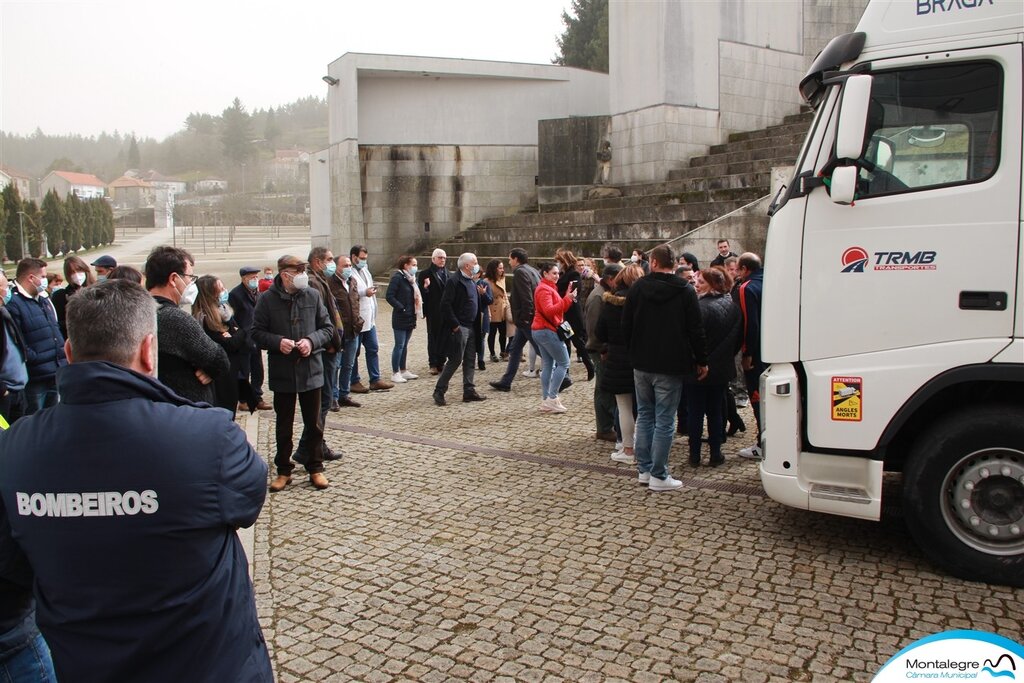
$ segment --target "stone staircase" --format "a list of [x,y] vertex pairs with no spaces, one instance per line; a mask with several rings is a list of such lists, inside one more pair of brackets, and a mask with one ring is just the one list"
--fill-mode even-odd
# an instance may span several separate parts
[[[475,252],[481,265],[493,258],[506,258],[513,247],[523,247],[534,261],[551,258],[558,248],[569,248],[579,256],[598,257],[604,244],[615,243],[628,255],[633,248],[647,250],[671,240],[679,251],[693,251],[702,263],[716,255],[715,243],[719,237],[729,237],[734,251],[749,250],[763,253],[772,168],[793,165],[813,115],[810,111],[786,117],[781,124],[761,130],[731,134],[727,143],[711,147],[708,155],[691,159],[689,167],[672,171],[665,182],[620,186],[622,196],[546,205],[512,215],[489,218],[438,245],[448,253],[450,269],[461,252]],[[728,215],[728,220],[715,220]]]

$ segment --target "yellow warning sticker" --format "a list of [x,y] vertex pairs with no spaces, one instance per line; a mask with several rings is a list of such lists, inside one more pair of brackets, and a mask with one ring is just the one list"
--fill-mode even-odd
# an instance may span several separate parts
[[863,381],[861,377],[843,377],[832,377],[832,394],[831,417],[832,421],[862,421],[863,394]]

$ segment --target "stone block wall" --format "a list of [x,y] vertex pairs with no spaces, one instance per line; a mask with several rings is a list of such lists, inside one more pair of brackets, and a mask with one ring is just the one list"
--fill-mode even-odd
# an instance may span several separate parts
[[705,154],[709,146],[720,142],[719,115],[715,110],[665,104],[646,108],[613,116],[611,140],[613,157],[610,183],[621,184],[664,180],[670,170],[685,167],[691,157]]
[[806,58],[802,55],[776,51],[754,46],[723,41],[720,45],[719,63],[721,127],[728,132],[755,130],[779,123],[784,116],[798,112],[802,102],[796,86],[804,75],[808,66]]
[[353,186],[333,189],[332,195],[358,199],[358,205],[335,205],[331,247],[347,252],[352,243],[364,243],[372,255],[375,272],[385,272],[402,253],[418,253],[489,217],[504,215],[536,202],[537,147],[530,145],[360,145],[355,162],[359,170],[354,174],[347,171],[343,174]]

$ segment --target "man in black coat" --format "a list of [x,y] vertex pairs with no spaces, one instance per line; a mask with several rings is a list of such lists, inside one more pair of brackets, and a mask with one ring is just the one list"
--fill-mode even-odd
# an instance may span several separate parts
[[483,401],[483,397],[476,392],[474,383],[475,369],[477,319],[480,308],[480,297],[485,287],[473,281],[473,275],[480,271],[476,256],[471,253],[463,253],[458,260],[458,272],[447,280],[440,307],[440,321],[447,334],[445,344],[447,359],[434,389],[433,398],[438,406],[446,405],[445,396],[451,378],[461,364],[463,371],[463,402]]
[[622,316],[622,331],[634,373],[634,380],[637,402],[635,445],[639,482],[648,483],[650,491],[668,491],[680,488],[682,483],[669,475],[668,457],[684,374],[695,372],[697,379],[702,381],[708,372],[705,336],[697,297],[693,287],[674,275],[675,260],[671,248],[663,244],[650,251],[651,273],[637,281],[628,292]]
[[522,248],[513,248],[509,256],[509,263],[513,270],[513,285],[510,297],[510,307],[516,332],[507,349],[509,359],[506,371],[500,379],[489,383],[492,388],[499,391],[509,392],[521,361],[523,351],[528,343],[533,344],[531,330],[534,314],[534,293],[540,282],[540,272],[530,264],[527,253]]
[[[264,372],[262,352],[251,337],[254,310],[259,293],[258,288],[260,269],[254,266],[243,266],[239,271],[241,282],[229,292],[229,303],[234,311],[236,322],[249,338],[247,360],[243,362],[243,368],[247,368],[247,378],[251,385],[253,395],[257,402],[255,408],[259,410],[269,410],[273,408],[263,400],[263,392]],[[247,410],[248,406],[239,406],[243,410]]]
[[450,276],[446,268],[447,253],[441,249],[435,249],[432,254],[430,267],[417,275],[417,283],[420,290],[427,327],[428,359],[431,374],[435,375],[439,374],[445,362],[445,342],[449,334],[445,324],[441,319],[440,308],[445,286]]
[[277,476],[270,486],[270,492],[282,491],[291,481],[292,465],[293,429],[296,400],[300,406],[303,423],[302,441],[307,447],[308,460],[304,464],[313,486],[318,489],[328,488],[329,483],[323,472],[323,424],[320,418],[321,390],[324,385],[324,369],[321,357],[322,350],[331,343],[337,332],[318,291],[309,286],[308,264],[295,256],[286,255],[278,259],[278,274],[273,284],[258,300],[254,315],[253,335],[260,347],[268,350],[269,387],[274,393],[277,452],[275,458]]
[[10,424],[24,412],[22,393],[28,381],[28,373],[25,361],[26,357],[25,343],[19,327],[14,322],[5,304],[12,297],[11,286],[2,270],[0,270],[0,298],[5,305],[0,305],[0,415]]
[[729,240],[725,238],[720,238],[717,243],[718,256],[715,257],[710,263],[710,267],[724,266],[726,258],[737,257],[737,255],[731,251]]

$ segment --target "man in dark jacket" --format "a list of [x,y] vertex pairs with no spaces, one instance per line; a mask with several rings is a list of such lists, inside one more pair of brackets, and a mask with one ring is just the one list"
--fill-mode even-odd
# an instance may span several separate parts
[[516,332],[507,349],[509,359],[506,371],[500,379],[489,383],[494,390],[509,392],[522,358],[522,353],[527,343],[533,344],[531,330],[534,314],[534,293],[540,282],[540,274],[537,269],[530,265],[527,253],[522,248],[515,248],[510,251],[509,263],[513,270],[513,284],[510,300],[511,313],[516,327]]
[[647,483],[651,491],[667,491],[680,488],[682,484],[668,473],[668,457],[684,374],[695,371],[697,379],[703,379],[708,373],[705,339],[697,297],[693,287],[674,275],[675,259],[669,245],[660,245],[650,252],[651,273],[637,281],[629,290],[622,315],[622,331],[634,372],[634,380],[637,402],[637,416],[635,432],[635,451],[640,483]]
[[[273,681],[273,674],[258,619],[246,558],[235,529],[253,525],[265,500],[266,466],[228,412],[188,402],[156,380],[155,302],[140,286],[122,279],[88,286],[69,301],[67,314],[69,366],[57,373],[62,401],[55,407],[18,422],[0,439],[0,500],[10,525],[0,525],[0,547],[14,542],[34,572],[37,622],[51,650],[59,681]],[[4,578],[13,558],[5,553]],[[40,467],[40,453],[46,453],[46,467]]]
[[618,437],[614,429],[616,418],[616,400],[614,394],[601,388],[603,378],[604,362],[601,358],[604,345],[596,338],[596,329],[604,304],[603,299],[604,293],[615,290],[612,284],[615,277],[623,268],[618,264],[609,264],[604,267],[600,279],[587,298],[584,310],[587,339],[586,349],[594,365],[596,373],[596,381],[594,387],[594,401],[596,425],[596,439],[615,442]]
[[6,304],[13,295],[10,284],[2,270],[0,270],[0,299],[4,302],[0,307],[0,415],[10,424],[24,413],[23,392],[28,381],[28,373],[25,361],[27,353],[20,328],[15,324],[7,308]]
[[[309,282],[310,287],[318,292],[327,310],[328,318],[332,321],[333,335],[321,354],[323,365],[324,382],[320,396],[320,424],[325,425],[326,416],[333,403],[338,376],[337,358],[342,347],[342,341],[338,326],[340,319],[335,301],[330,290],[328,279],[334,275],[337,267],[331,250],[325,247],[315,247],[310,252],[308,258],[310,275]],[[306,443],[301,437],[293,458],[302,465],[308,460],[308,451]],[[323,446],[323,460],[328,461],[339,460],[342,456],[341,452],[335,452],[324,441]]]
[[34,258],[25,258],[18,263],[16,274],[16,290],[7,306],[13,320],[21,331],[25,346],[28,381],[24,390],[24,411],[27,416],[57,403],[58,395],[56,384],[57,370],[67,364],[64,349],[64,339],[61,334],[55,311],[46,293],[47,282],[46,261]]
[[447,280],[440,308],[440,320],[449,334],[445,344],[447,359],[435,386],[433,398],[438,406],[446,405],[445,394],[448,390],[450,379],[461,364],[463,371],[463,403],[486,400],[476,392],[474,383],[476,347],[475,339],[482,287],[473,280],[473,275],[479,271],[476,255],[466,252],[458,258],[458,272]]
[[336,258],[336,270],[334,276],[328,279],[328,284],[334,299],[341,322],[342,350],[340,355],[337,388],[337,407],[359,407],[362,405],[351,398],[351,381],[352,369],[355,364],[360,340],[360,331],[363,326],[363,321],[360,315],[360,304],[357,284],[354,279],[354,270],[349,256],[341,255]]
[[717,242],[718,255],[710,263],[710,267],[724,266],[726,258],[734,258],[738,256],[731,251],[729,240],[725,238],[720,238]]
[[230,371],[230,362],[225,350],[208,336],[200,323],[178,305],[192,306],[198,294],[194,272],[194,259],[187,251],[175,247],[163,245],[154,248],[150,253],[144,266],[147,288],[158,304],[158,330],[159,380],[181,396],[196,402],[215,403],[213,380]]
[[446,269],[446,252],[441,249],[435,249],[432,254],[430,267],[417,275],[417,281],[423,304],[423,311],[427,326],[428,362],[433,375],[439,374],[445,362],[445,350],[444,345],[448,337],[449,330],[441,319],[440,306],[445,287],[450,275]]
[[[258,287],[260,269],[254,266],[243,266],[239,271],[241,282],[229,292],[229,303],[234,311],[236,322],[249,338],[247,360],[242,363],[248,376],[244,377],[250,382],[253,394],[257,402],[255,408],[259,410],[269,410],[273,408],[263,400],[264,369],[263,365],[262,352],[251,338],[251,331],[256,301],[259,294]],[[239,408],[247,411],[248,405]]]
[[295,256],[287,255],[278,259],[278,274],[272,286],[258,299],[254,316],[253,335],[260,347],[268,350],[268,371],[270,388],[274,393],[274,407],[276,414],[276,438],[277,452],[275,458],[277,476],[270,486],[272,492],[282,491],[291,481],[293,433],[296,400],[300,406],[303,423],[302,441],[306,444],[308,459],[304,464],[313,486],[318,489],[328,488],[329,483],[323,472],[323,424],[320,419],[321,391],[324,384],[324,372],[321,357],[322,350],[331,343],[336,331],[317,290],[309,286],[309,276],[306,272],[307,263]]
[[740,256],[738,263],[738,273],[742,281],[737,291],[737,297],[743,319],[742,354],[742,362],[750,403],[757,425],[757,442],[752,446],[739,450],[739,456],[751,459],[760,459],[761,420],[759,410],[759,377],[767,367],[761,358],[760,339],[760,322],[763,273],[760,259],[755,253],[747,252]]

